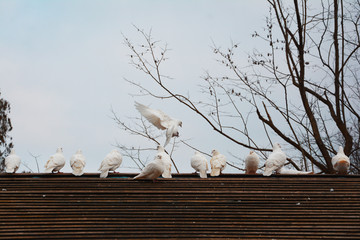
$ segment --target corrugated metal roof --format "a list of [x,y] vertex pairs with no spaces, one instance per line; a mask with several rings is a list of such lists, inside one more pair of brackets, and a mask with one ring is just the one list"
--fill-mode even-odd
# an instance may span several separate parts
[[160,179],[155,183],[143,180],[135,181],[130,179],[134,174],[112,174],[106,179],[100,179],[98,174],[86,174],[81,177],[75,177],[70,174],[20,174],[10,175],[0,174],[0,239],[134,239],[147,238],[158,239],[185,238],[192,239],[203,238],[280,239],[360,239],[360,176],[348,176],[344,177],[324,175],[286,176],[274,176],[270,177],[227,174],[213,178],[201,179],[195,174],[173,174],[173,179]]

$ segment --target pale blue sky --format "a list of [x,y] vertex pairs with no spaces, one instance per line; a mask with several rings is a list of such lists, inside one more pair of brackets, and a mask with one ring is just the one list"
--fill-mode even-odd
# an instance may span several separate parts
[[[67,161],[78,148],[82,149],[87,160],[86,172],[95,172],[105,155],[113,149],[113,145],[116,141],[130,144],[151,144],[140,138],[128,137],[121,132],[110,118],[111,105],[120,117],[139,116],[133,105],[134,99],[129,93],[137,93],[137,89],[124,82],[123,77],[139,82],[147,80],[145,76],[135,70],[128,62],[129,51],[123,43],[122,33],[135,42],[141,42],[140,36],[131,24],[146,30],[152,29],[154,38],[167,43],[171,49],[169,53],[170,60],[164,66],[164,72],[175,79],[170,85],[184,92],[190,92],[195,98],[199,93],[197,86],[201,81],[200,76],[210,69],[214,74],[222,69],[216,62],[211,49],[212,41],[223,47],[229,46],[231,41],[237,42],[244,53],[242,61],[246,62],[246,53],[252,51],[256,43],[251,35],[255,30],[259,31],[263,29],[268,11],[266,0],[248,1],[156,1],[64,0],[60,1],[52,0],[32,1],[0,0],[0,89],[3,97],[11,103],[11,117],[14,129],[10,134],[13,137],[16,151],[23,161],[36,171],[35,164],[28,151],[39,156],[40,171],[50,155],[54,153],[58,146],[62,145]],[[209,152],[216,147],[225,154],[229,151],[244,156],[248,151],[226,141],[217,135],[195,115],[179,105],[174,108],[174,101],[160,101],[149,98],[136,98],[140,102],[151,103],[152,107],[161,109],[171,115],[184,121],[184,126],[179,132],[184,139],[192,138],[192,142],[203,150]],[[191,172],[189,160],[194,151],[182,146],[175,155],[181,172]],[[120,171],[127,172],[135,170],[125,168],[132,165],[131,161],[125,158]],[[67,162],[64,172],[70,172],[69,162]],[[229,166],[226,171],[233,171]]]

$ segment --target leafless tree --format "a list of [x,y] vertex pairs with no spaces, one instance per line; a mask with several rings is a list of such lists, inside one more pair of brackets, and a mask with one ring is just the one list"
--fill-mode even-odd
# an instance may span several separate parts
[[[135,46],[130,39],[124,37],[125,43],[131,51],[130,60],[136,69],[140,70],[162,90],[164,94],[159,94],[140,83],[127,80],[140,89],[141,93],[161,99],[175,99],[198,115],[218,133],[229,140],[243,147],[254,150],[266,158],[274,138],[281,138],[291,149],[288,160],[295,168],[327,173],[334,173],[330,158],[336,153],[339,144],[343,146],[345,153],[353,159],[352,172],[358,171],[359,157],[360,100],[359,61],[360,35],[359,31],[360,9],[360,2],[339,0],[322,2],[319,8],[314,8],[305,0],[299,1],[295,0],[291,3],[278,0],[268,0],[269,13],[263,33],[257,31],[251,36],[262,41],[260,47],[247,56],[249,62],[246,66],[239,64],[238,44],[234,43],[228,48],[224,49],[214,44],[213,51],[218,58],[219,63],[224,66],[224,74],[219,77],[208,71],[203,78],[203,83],[200,91],[205,95],[207,100],[196,100],[169,87],[166,81],[171,77],[162,75],[162,63],[167,60],[167,45],[153,39],[152,34],[136,28],[143,38],[144,44]],[[267,145],[258,136],[260,131],[267,140]],[[262,129],[251,124],[256,121],[259,123]],[[242,109],[251,109],[243,113]]]
[[[30,151],[28,152],[30,155],[34,160],[36,164],[37,168],[37,172],[40,173],[39,163],[37,162],[39,162],[38,159],[41,155],[36,155],[32,153]],[[29,169],[30,168],[26,165],[24,165],[25,167]],[[29,170],[32,172],[33,172],[31,169]]]
[[11,109],[10,104],[6,99],[2,98],[1,97],[1,91],[0,93],[0,172],[6,171],[5,170],[5,157],[9,155],[11,151],[12,148],[14,147],[11,136],[9,136],[9,133],[12,129],[12,124],[9,116],[10,114]]

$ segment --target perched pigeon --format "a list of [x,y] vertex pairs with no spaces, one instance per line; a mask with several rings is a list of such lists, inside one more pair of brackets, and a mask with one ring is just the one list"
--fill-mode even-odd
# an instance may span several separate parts
[[162,160],[164,165],[164,172],[162,173],[162,177],[165,178],[172,178],[171,171],[172,163],[170,157],[165,151],[163,146],[159,145],[158,144],[157,151],[158,149],[157,155],[161,155],[162,156]]
[[71,157],[70,162],[70,164],[73,170],[72,174],[76,176],[80,176],[83,175],[84,171],[83,171],[86,164],[84,155],[83,155],[81,150],[80,149]]
[[163,112],[159,110],[152,109],[142,104],[135,102],[135,106],[138,111],[150,122],[159,129],[164,130],[166,129],[166,140],[164,146],[164,147],[170,142],[171,138],[175,136],[177,137],[179,136],[178,127],[182,127],[182,121],[174,119],[170,117]]
[[213,150],[212,153],[212,158],[210,159],[211,171],[210,175],[213,176],[219,176],[224,169],[225,169],[226,165],[226,157],[222,154],[220,154],[217,150]]
[[347,174],[348,170],[350,166],[350,162],[349,158],[345,154],[342,146],[340,146],[337,154],[332,159],[332,163],[334,170],[340,174]]
[[260,161],[258,156],[254,151],[250,151],[249,155],[245,158],[245,164],[246,174],[256,174],[257,168],[258,170],[259,163]]
[[207,178],[207,176],[208,164],[206,159],[204,155],[197,151],[195,151],[195,153],[191,158],[191,167],[196,170],[195,171],[199,172],[200,177],[203,178]]
[[101,172],[100,177],[101,178],[105,178],[108,176],[108,172],[111,171],[115,172],[116,169],[119,168],[122,162],[122,155],[117,151],[119,150],[114,149],[108,154],[106,156],[102,162],[98,170],[99,171]]
[[164,156],[160,155],[156,155],[154,160],[145,166],[145,167],[141,172],[141,173],[133,178],[134,179],[149,179],[155,181],[156,178],[163,174],[165,167],[164,169],[164,164],[162,158]]
[[269,156],[265,163],[265,169],[263,175],[266,176],[270,176],[276,169],[276,171],[280,170],[283,165],[284,165],[286,161],[286,157],[285,153],[281,150],[281,148],[280,144],[276,143],[273,146],[273,151]]
[[15,154],[15,150],[13,149],[11,149],[11,153],[5,158],[5,161],[6,173],[15,173],[18,169],[20,165],[21,161],[20,157],[19,156]]
[[309,171],[301,171],[294,169],[288,169],[284,167],[282,167],[278,172],[279,174],[283,174],[298,175],[303,175],[314,174],[313,172]]
[[60,170],[64,167],[65,163],[65,157],[64,157],[62,148],[58,148],[55,154],[51,156],[44,166],[45,168],[44,172],[47,173],[54,173],[56,170],[59,174],[60,172]]

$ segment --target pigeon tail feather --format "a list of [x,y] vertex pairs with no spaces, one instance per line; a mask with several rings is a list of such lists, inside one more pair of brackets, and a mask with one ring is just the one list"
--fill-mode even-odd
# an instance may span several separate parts
[[348,162],[344,160],[340,160],[337,165],[338,165],[338,170],[339,174],[346,174],[348,170],[349,166],[349,163]]
[[83,169],[79,168],[80,169],[74,169],[73,171],[73,175],[78,176],[80,176],[84,174],[84,173]]
[[141,173],[139,174],[133,178],[133,180],[140,179],[142,179],[144,175],[142,175]]
[[207,174],[205,170],[201,170],[199,173],[200,177],[203,178],[207,178]]
[[167,170],[163,171],[162,176],[164,178],[172,178],[171,171],[171,164],[169,165]]
[[170,142],[171,138],[171,136],[169,137],[170,136],[166,136],[166,140],[164,144],[164,149],[166,145]]
[[249,168],[251,169],[246,170],[246,174],[256,174],[257,169],[253,168]]
[[213,176],[219,176],[220,174],[220,169],[218,168],[216,169],[212,169],[210,175]]
[[263,176],[271,176],[273,172],[275,169],[276,168],[269,168],[265,169],[265,170],[263,174]]
[[100,178],[106,178],[108,175],[108,170],[104,171],[102,171],[100,175]]
[[163,178],[172,178],[172,177],[171,173],[167,172],[165,174],[165,171],[162,175]]

